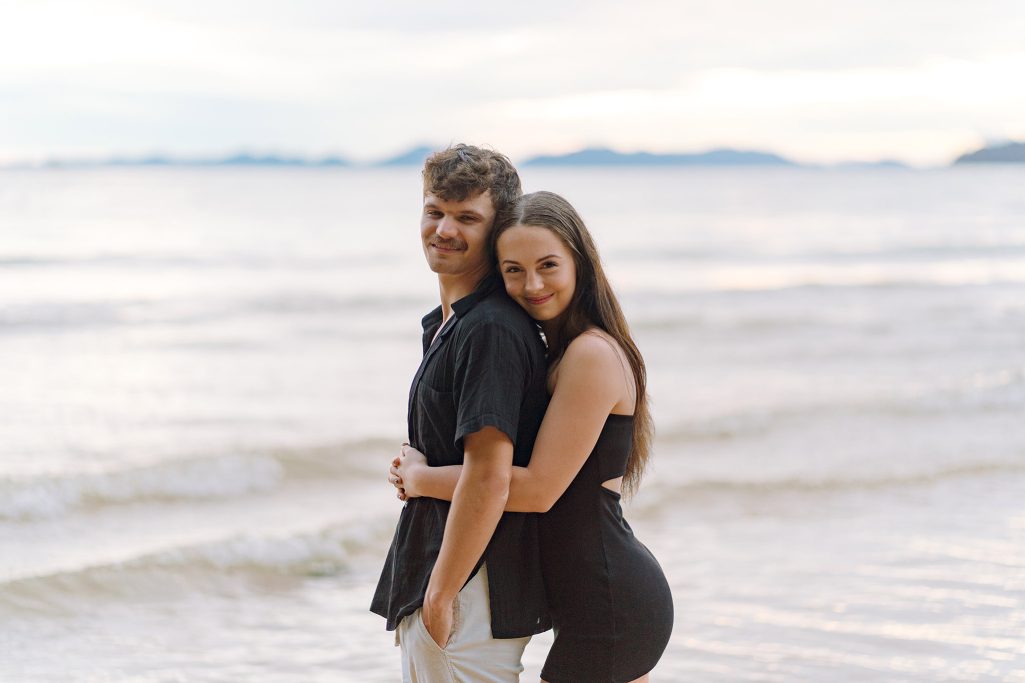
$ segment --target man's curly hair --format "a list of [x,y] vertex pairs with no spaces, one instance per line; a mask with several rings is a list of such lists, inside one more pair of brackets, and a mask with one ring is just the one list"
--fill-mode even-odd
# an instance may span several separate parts
[[498,152],[460,143],[434,153],[426,160],[423,172],[423,183],[424,195],[433,194],[446,201],[460,202],[489,190],[497,216],[507,212],[522,193],[520,180],[517,171],[508,158]]

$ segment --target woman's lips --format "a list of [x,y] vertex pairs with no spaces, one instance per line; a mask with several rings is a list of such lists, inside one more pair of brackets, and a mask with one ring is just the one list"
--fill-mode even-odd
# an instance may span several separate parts
[[550,294],[543,297],[533,298],[529,297],[525,297],[525,299],[529,304],[534,305],[540,305],[550,300],[555,294]]

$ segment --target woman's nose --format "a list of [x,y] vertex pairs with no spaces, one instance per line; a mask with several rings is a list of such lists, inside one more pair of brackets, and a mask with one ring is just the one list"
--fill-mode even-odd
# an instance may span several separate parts
[[535,272],[528,271],[526,275],[525,288],[527,292],[535,292],[540,291],[543,287],[543,281],[540,275]]

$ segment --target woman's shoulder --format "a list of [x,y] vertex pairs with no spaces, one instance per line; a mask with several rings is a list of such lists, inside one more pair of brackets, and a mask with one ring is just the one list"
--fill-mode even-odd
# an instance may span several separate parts
[[563,355],[561,365],[581,365],[596,369],[606,367],[619,367],[622,361],[623,353],[617,341],[610,335],[600,328],[592,327],[580,334],[570,342]]
[[592,328],[577,336],[568,346],[557,369],[558,376],[553,378],[556,385],[564,378],[573,377],[572,384],[586,387],[588,392],[605,396],[614,402],[613,413],[632,413],[634,408],[635,381],[626,356],[619,343],[605,331],[596,328]]

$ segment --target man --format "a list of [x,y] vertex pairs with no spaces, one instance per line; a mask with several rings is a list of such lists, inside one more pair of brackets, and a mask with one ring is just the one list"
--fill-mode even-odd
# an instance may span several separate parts
[[385,617],[402,651],[403,681],[425,683],[518,681],[522,651],[531,635],[550,629],[538,559],[535,515],[503,512],[513,465],[526,466],[546,405],[544,347],[533,322],[506,295],[492,262],[488,239],[497,214],[506,210],[521,194],[519,175],[506,157],[495,152],[461,144],[432,155],[425,163],[421,241],[429,267],[438,275],[441,305],[422,319],[424,356],[410,388],[408,411],[408,439],[434,466],[464,464],[452,503],[426,498],[410,499],[403,508],[370,610]]

